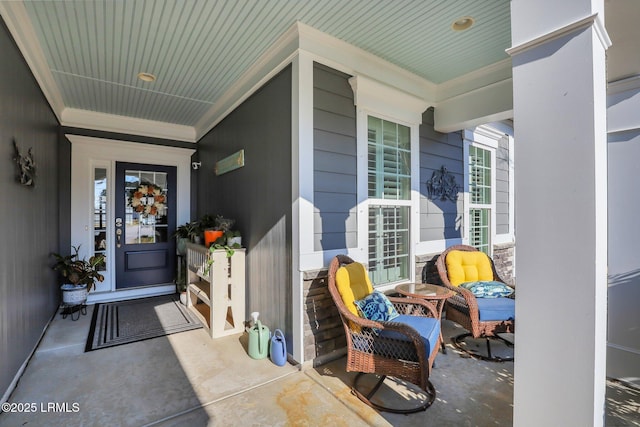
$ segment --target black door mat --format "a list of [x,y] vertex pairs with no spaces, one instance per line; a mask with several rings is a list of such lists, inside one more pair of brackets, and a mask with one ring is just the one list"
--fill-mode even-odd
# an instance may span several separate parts
[[97,304],[94,310],[91,326],[85,350],[89,351],[121,345],[181,332],[202,328],[202,324],[181,304],[177,295],[167,295],[156,297]]

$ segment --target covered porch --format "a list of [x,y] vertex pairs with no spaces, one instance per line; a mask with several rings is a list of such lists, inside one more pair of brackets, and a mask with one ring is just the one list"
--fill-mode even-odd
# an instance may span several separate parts
[[[204,58],[216,59],[194,75],[172,41],[193,30],[178,10],[168,22],[160,6],[151,15],[137,9],[125,13],[128,33],[117,33],[120,51],[134,38],[144,45],[143,16],[153,16],[176,33],[160,37],[173,52],[160,51],[168,85],[154,90],[111,74],[93,73],[91,66],[102,40],[86,20],[76,34],[67,34],[54,18],[55,2],[2,2],[2,52],[12,60],[2,66],[2,149],[6,159],[12,158],[13,140],[25,150],[32,142],[40,167],[35,188],[17,186],[9,160],[2,170],[2,229],[10,238],[1,247],[1,357],[9,367],[0,377],[4,401],[18,391],[31,353],[33,363],[73,350],[48,322],[58,305],[57,277],[49,268],[49,252],[62,252],[81,242],[90,249],[94,231],[88,206],[76,205],[78,195],[91,199],[86,178],[97,170],[114,171],[133,152],[135,161],[177,167],[178,224],[208,213],[221,213],[239,220],[248,250],[247,312],[258,310],[288,334],[292,359],[301,364],[303,376],[313,367],[340,357],[339,339],[329,340],[318,318],[308,317],[330,257],[345,252],[364,263],[372,260],[368,223],[385,199],[370,197],[367,181],[368,117],[395,123],[408,129],[408,195],[394,207],[406,217],[406,263],[401,280],[416,281],[429,258],[451,245],[469,241],[468,146],[484,141],[492,153],[508,152],[504,162],[501,206],[486,206],[493,232],[488,250],[517,247],[518,327],[511,421],[515,425],[561,424],[602,425],[607,375],[637,383],[637,330],[634,299],[638,294],[637,263],[630,254],[634,245],[634,217],[618,202],[627,202],[635,184],[630,178],[638,139],[638,63],[632,41],[638,39],[625,19],[639,10],[633,1],[576,0],[569,2],[513,0],[491,2],[492,7],[468,12],[475,2],[463,2],[441,9],[438,2],[408,2],[409,9],[434,8],[415,17],[382,1],[369,11],[367,2],[300,2],[300,8],[247,8],[216,1],[207,15],[220,19],[221,31],[200,31],[200,43],[191,46],[191,65],[202,67]],[[463,191],[443,208],[427,196],[426,183],[434,168],[450,164]],[[239,149],[247,149],[247,166],[235,175],[213,175],[214,164]],[[173,415],[226,400],[227,395],[197,394],[191,381],[182,381],[183,391],[194,400]],[[383,23],[386,12],[402,16],[384,37],[369,32],[368,17]],[[201,52],[208,34],[230,35],[230,23],[241,30],[233,41],[222,36],[206,56]],[[110,286],[93,295],[97,300],[116,298],[118,282],[113,264]],[[455,39],[469,28],[492,30],[500,26],[499,34],[477,45],[482,32]],[[125,297],[172,292],[171,283],[133,291]],[[183,364],[170,339],[163,341],[167,360],[174,366]],[[487,123],[509,124],[511,133],[484,129]],[[141,51],[128,59],[137,67],[149,64]],[[59,7],[57,16],[71,20],[76,11]],[[124,350],[118,372],[127,372],[128,350]],[[422,29],[447,27],[444,38]],[[447,54],[421,59],[420,50]],[[390,37],[405,28],[415,29],[398,39]],[[116,235],[114,228],[108,248],[114,251]],[[189,10],[194,19],[204,2]],[[191,167],[192,161],[205,166],[199,171]],[[560,373],[579,380],[568,383]],[[75,354],[79,358],[107,357]]]

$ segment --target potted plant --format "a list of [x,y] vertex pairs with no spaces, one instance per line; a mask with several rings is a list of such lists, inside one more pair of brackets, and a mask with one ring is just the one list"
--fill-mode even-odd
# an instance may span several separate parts
[[225,235],[227,242],[227,246],[231,247],[236,249],[241,248],[242,240],[241,234],[239,230],[234,230],[236,231],[228,231]]
[[235,221],[234,219],[225,218],[220,215],[218,215],[215,219],[215,225],[217,230],[223,231],[223,233],[225,233],[229,232],[232,226],[234,225]]
[[[204,235],[205,245],[209,247],[220,239],[224,237],[225,233],[229,231],[235,220],[222,217],[221,215],[214,216],[206,214],[202,217],[200,221],[202,229],[204,230]],[[218,242],[219,245],[224,242]]]
[[184,224],[176,228],[174,235],[177,241],[176,244],[178,254],[182,255],[186,255],[186,243],[189,241],[195,242],[195,237],[199,235],[199,226],[197,222],[193,221]]
[[96,280],[100,282],[104,281],[104,277],[99,270],[105,266],[104,255],[101,254],[92,256],[87,260],[79,257],[79,250],[80,246],[72,246],[74,253],[64,256],[55,252],[51,254],[57,262],[51,267],[60,273],[68,282],[60,286],[63,293],[63,303],[71,306],[85,304],[88,292],[92,290]]
[[215,216],[208,214],[204,214],[197,223],[199,223],[200,231],[204,238],[204,242],[205,246],[209,247],[219,236],[217,231],[215,227]]

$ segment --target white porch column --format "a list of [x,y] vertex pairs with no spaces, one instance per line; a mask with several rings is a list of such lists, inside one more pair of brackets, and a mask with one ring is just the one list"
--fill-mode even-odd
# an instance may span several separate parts
[[301,263],[301,254],[308,254],[313,252],[313,76],[313,59],[309,54],[299,50],[297,55],[292,59],[292,212],[292,313],[293,332],[292,355],[295,360],[301,363],[305,362],[304,357],[304,324],[305,320],[304,309],[303,269]]
[[515,358],[514,426],[602,426],[604,421],[607,287],[607,163],[605,51],[610,42],[604,28],[604,0],[512,0],[512,48],[508,50],[513,59],[514,116],[516,149],[516,227],[518,264],[516,309],[517,335]]

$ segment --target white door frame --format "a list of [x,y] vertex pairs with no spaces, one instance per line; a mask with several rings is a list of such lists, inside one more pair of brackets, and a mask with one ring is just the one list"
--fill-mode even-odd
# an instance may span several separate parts
[[96,288],[89,295],[88,302],[93,303],[118,300],[171,293],[175,291],[175,285],[150,286],[117,290],[114,272],[115,249],[113,244],[115,189],[113,185],[115,177],[115,165],[117,161],[173,166],[177,168],[177,199],[176,226],[190,221],[190,175],[191,157],[195,149],[162,146],[75,135],[65,135],[72,144],[71,177],[71,241],[74,246],[80,245],[80,255],[87,257],[93,254],[93,172],[96,167],[106,168],[107,172],[107,266],[104,282],[96,283]]

